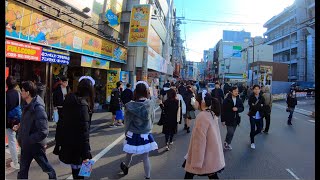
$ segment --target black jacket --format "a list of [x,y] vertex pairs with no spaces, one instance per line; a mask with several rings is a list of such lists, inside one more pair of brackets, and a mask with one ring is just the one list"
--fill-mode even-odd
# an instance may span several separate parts
[[[19,97],[20,95],[18,91],[14,89],[9,89],[11,90],[7,90],[6,95],[6,114],[7,116],[9,111],[10,112],[13,109],[19,105]],[[12,129],[12,125],[8,123],[8,117],[6,116],[6,128],[8,128]]]
[[183,96],[181,97],[184,97],[187,90],[185,86],[181,85],[178,87],[179,94]]
[[[63,103],[64,99],[61,87],[61,85],[59,85],[56,89],[53,94],[53,106],[55,107],[59,106],[63,106]],[[67,86],[67,95],[70,91],[69,86]]]
[[125,104],[131,101],[132,99],[133,101],[133,94],[132,90],[127,88],[127,89],[124,90],[121,95],[121,99],[123,103],[124,104]]
[[254,104],[256,103],[257,99],[254,94],[251,94],[248,100],[249,108],[249,114],[248,114],[250,117],[255,116],[255,115],[258,110],[262,119],[263,118],[265,114],[264,108],[265,100],[263,96],[261,95],[259,95],[259,101],[255,106]]
[[46,139],[49,132],[48,127],[48,119],[47,114],[45,110],[45,105],[42,99],[38,96],[37,96],[33,98],[33,99],[29,104],[25,105],[24,109],[23,109],[21,121],[19,130],[18,131],[18,141],[21,148],[25,150],[30,150],[33,146],[37,144],[41,144],[42,146],[46,145]]
[[162,133],[167,134],[173,134],[177,133],[177,124],[178,126],[177,120],[178,102],[179,102],[178,100],[174,101],[175,100],[166,100],[164,103],[164,111],[166,115],[165,118]]
[[[235,106],[231,94],[229,94],[227,98],[223,101],[222,113],[221,116],[221,121],[226,123],[227,126],[236,126],[240,124],[241,120],[241,118],[239,114],[240,113],[244,111],[244,107],[242,101],[239,97],[238,95],[236,98],[236,104]],[[236,112],[232,111],[233,107],[237,107],[238,109],[238,111]]]
[[111,106],[117,109],[120,109],[121,103],[121,91],[120,93],[119,89],[116,88],[112,90],[111,95],[110,106]]
[[218,99],[221,104],[223,103],[224,95],[222,89],[218,88],[217,90],[216,88],[212,90],[211,95],[213,97],[217,99]]
[[297,104],[297,98],[296,97],[292,97],[289,95],[288,94],[286,102],[288,107],[295,108],[295,107]]
[[53,152],[54,154],[59,156],[60,161],[64,163],[69,164],[81,165],[83,160],[92,158],[90,151],[89,134],[89,126],[90,118],[89,111],[89,106],[86,100],[77,96],[77,95],[72,93],[66,96],[63,107],[63,114],[64,118],[58,121],[56,135],[55,134],[56,145]]
[[191,104],[191,100],[193,96],[194,97],[192,92],[188,91],[185,93],[185,96],[183,98],[185,102],[186,106],[186,111],[194,111],[195,110]]

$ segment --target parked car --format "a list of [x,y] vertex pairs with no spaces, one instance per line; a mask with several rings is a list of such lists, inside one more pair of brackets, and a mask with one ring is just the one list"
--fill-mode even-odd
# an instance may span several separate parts
[[298,92],[306,92],[311,93],[315,91],[315,83],[313,82],[309,82],[300,81],[296,82],[293,82],[291,85],[291,89],[295,89]]

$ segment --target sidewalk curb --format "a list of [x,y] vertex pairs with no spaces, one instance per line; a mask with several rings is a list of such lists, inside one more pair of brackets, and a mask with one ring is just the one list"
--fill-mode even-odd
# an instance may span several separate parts
[[[52,138],[47,140],[47,145],[46,149],[48,149],[54,146],[55,144],[55,138]],[[13,161],[11,160],[13,159],[9,158],[5,160],[5,167],[11,167],[10,164]],[[109,115],[107,115],[106,113],[106,115],[98,116],[99,117],[91,121],[93,122],[93,121],[101,119]],[[94,131],[92,130],[95,130],[95,128],[92,128],[90,131],[90,133]],[[20,154],[18,154],[18,159],[20,159]],[[110,112],[104,112],[110,114],[112,113]],[[95,124],[90,124],[93,125]]]

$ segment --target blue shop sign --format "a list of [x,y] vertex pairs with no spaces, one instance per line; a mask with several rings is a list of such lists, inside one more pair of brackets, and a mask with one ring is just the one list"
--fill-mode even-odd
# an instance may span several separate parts
[[42,49],[41,58],[41,62],[46,62],[60,64],[66,64],[68,65],[70,61],[70,54],[67,52],[60,51],[46,48],[44,48]]

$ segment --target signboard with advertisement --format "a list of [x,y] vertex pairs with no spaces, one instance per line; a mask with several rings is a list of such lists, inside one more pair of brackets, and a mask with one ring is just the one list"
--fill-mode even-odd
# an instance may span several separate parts
[[128,46],[147,46],[148,44],[148,35],[150,23],[151,13],[151,5],[147,4],[145,5],[135,5],[132,7],[129,30],[129,37]]
[[69,64],[70,60],[70,54],[67,52],[60,51],[46,48],[42,48],[41,58],[41,62],[46,62],[60,64]]
[[107,69],[105,70],[109,69],[110,62],[108,61],[102,60],[100,59],[87,56],[81,56],[81,66],[84,67],[88,67],[102,69]]
[[9,0],[6,9],[6,37],[30,42],[58,48],[82,54],[93,56],[102,59],[119,62],[120,63],[126,63],[127,57],[127,49],[123,47],[119,47],[119,45],[95,35],[87,32],[79,28],[74,27],[64,22],[49,18],[26,6],[22,6],[15,2],[16,1]]
[[109,22],[109,26],[110,26],[117,31],[120,32],[120,24],[121,20],[122,8],[123,0],[108,0],[106,3],[106,8],[105,17],[108,22]]
[[107,72],[107,83],[106,88],[107,86],[106,91],[106,102],[107,104],[110,103],[111,97],[111,93],[114,88],[116,88],[116,84],[119,80],[120,82],[120,76],[121,68],[110,68]]
[[129,83],[129,72],[125,71],[121,71],[120,74],[120,81],[122,81],[123,85],[123,87],[125,90],[127,83]]
[[37,61],[41,61],[41,59],[42,47],[40,46],[33,45],[16,41],[8,40],[7,38],[6,43],[6,57],[8,58],[12,58],[28,60]]
[[150,69],[161,72],[166,73],[167,73],[167,61],[160,55],[156,52],[150,47],[148,47],[148,60],[147,67]]
[[242,52],[241,54],[242,47],[240,46],[224,45],[223,46],[223,58],[228,58],[232,57],[237,58],[241,58],[242,56]]

